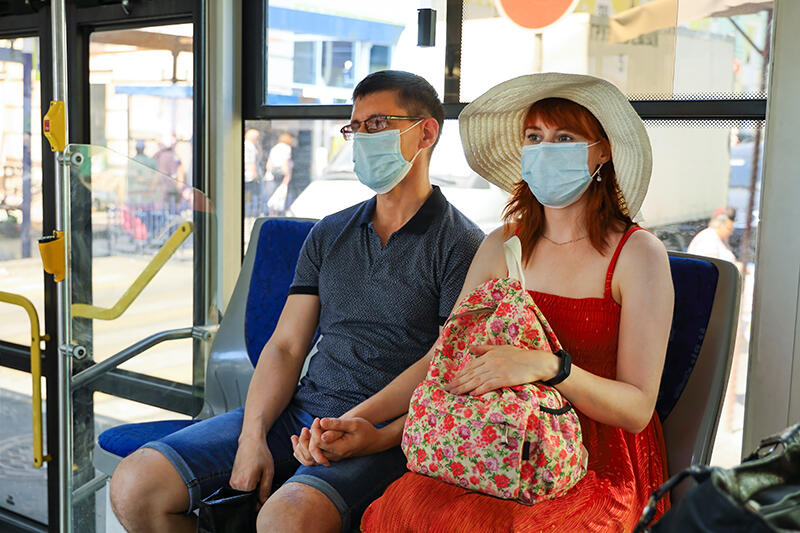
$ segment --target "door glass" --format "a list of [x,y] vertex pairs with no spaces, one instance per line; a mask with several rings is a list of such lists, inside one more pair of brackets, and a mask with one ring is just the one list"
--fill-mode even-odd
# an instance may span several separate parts
[[[86,359],[72,361],[75,375],[156,333],[193,326],[194,313],[195,244],[211,211],[204,196],[192,188],[193,98],[193,24],[182,24],[92,32],[89,45],[90,145],[71,145],[68,149],[73,158],[70,165],[72,225],[70,276],[72,281],[73,340],[87,349]],[[108,427],[124,423],[188,417],[149,405],[123,400],[125,382],[109,379],[74,388],[71,397],[73,428],[73,490],[79,490],[96,476],[91,454],[98,434]],[[191,337],[160,343],[122,363],[117,369],[133,380],[158,379],[163,387],[152,386],[152,403],[159,403],[159,396],[179,384],[191,387],[203,376],[196,376]],[[72,501],[74,531],[91,531],[106,505],[101,494]]]
[[[204,240],[204,228],[215,228],[213,207],[202,193],[135,158],[126,157],[106,148],[88,145],[69,145],[72,218],[71,258],[68,273],[72,281],[72,339],[87,350],[86,358],[73,360],[74,384],[71,397],[73,428],[73,491],[95,478],[92,455],[97,435],[110,426],[163,419],[184,419],[188,416],[162,410],[147,404],[127,402],[111,394],[104,394],[101,380],[123,389],[120,377],[84,382],[81,372],[154,334],[167,330],[192,327],[192,286],[195,243]],[[176,382],[191,380],[193,349],[190,337],[156,344],[119,366],[132,379],[141,379],[143,375],[163,378],[161,387],[153,387],[152,399],[156,404],[160,393]],[[103,500],[98,496],[99,501],[73,499],[73,522],[75,531],[88,531]]]
[[[0,179],[0,291],[21,295],[31,301],[43,321],[43,289],[41,264],[36,243],[42,232],[42,172],[39,45],[37,37],[0,40]],[[31,378],[29,374],[0,367],[0,451],[0,507],[25,516],[38,522],[47,523],[47,468],[34,469],[31,416]],[[29,319],[23,308],[0,302],[0,341],[30,346],[31,341]]]
[[[91,196],[93,237],[92,250],[92,295],[95,305],[110,306],[117,300],[174,229],[171,223],[180,200],[159,187],[178,193],[192,183],[193,79],[192,23],[92,33],[90,44],[91,145],[107,148],[92,157],[92,179],[111,180],[111,184],[91,182]],[[182,248],[175,260],[169,262],[161,276],[157,276],[121,319],[114,321],[94,321],[92,342],[95,358],[102,358],[159,331],[192,325],[193,285],[191,249]],[[174,381],[192,383],[192,369],[190,340],[164,344],[149,351],[159,361],[157,365],[137,357],[121,367]],[[127,224],[115,219],[127,215],[113,210],[121,197],[131,219]],[[115,235],[111,229],[116,224],[121,233]]]

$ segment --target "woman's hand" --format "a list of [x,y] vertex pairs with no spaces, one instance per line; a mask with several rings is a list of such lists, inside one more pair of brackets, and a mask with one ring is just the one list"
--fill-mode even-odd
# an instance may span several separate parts
[[[323,451],[319,449],[318,443],[320,442],[322,432],[319,418],[315,418],[310,428],[302,428],[299,435],[290,437],[293,447],[293,454],[300,463],[306,466],[314,466],[319,465],[330,466],[330,460],[338,460],[327,457]],[[314,444],[312,447],[312,440]]]
[[476,345],[469,348],[476,357],[458,372],[453,380],[444,387],[452,394],[461,395],[465,394],[480,395],[495,389],[550,379],[558,373],[559,365],[558,357],[549,352],[537,350],[527,350],[508,345]]

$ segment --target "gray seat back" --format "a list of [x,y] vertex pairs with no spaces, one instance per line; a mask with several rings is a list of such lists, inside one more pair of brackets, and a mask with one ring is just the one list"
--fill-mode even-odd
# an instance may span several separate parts
[[[718,280],[706,332],[693,370],[674,407],[663,422],[663,426],[670,476],[692,465],[709,464],[730,373],[737,326],[740,295],[740,275],[735,265],[727,261],[670,251],[670,256],[700,259],[712,263],[718,271]],[[677,499],[688,489],[680,485],[673,493],[673,499]]]
[[[227,307],[216,336],[212,344],[206,368],[205,403],[198,418],[204,418],[232,410],[244,405],[248,387],[253,371],[253,364],[248,355],[245,334],[245,328],[248,298],[259,245],[264,242],[261,234],[262,226],[269,220],[281,219],[281,217],[264,217],[256,220],[251,233],[251,237],[234,290]],[[274,303],[283,307],[283,301]],[[301,219],[284,219],[288,221]]]

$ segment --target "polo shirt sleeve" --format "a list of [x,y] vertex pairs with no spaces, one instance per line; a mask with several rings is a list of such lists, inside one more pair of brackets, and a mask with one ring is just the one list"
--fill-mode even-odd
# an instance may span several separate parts
[[301,248],[296,267],[294,277],[289,289],[289,294],[304,294],[319,295],[318,284],[319,276],[322,260],[321,241],[318,229],[319,223],[311,229]]
[[441,286],[439,306],[439,319],[440,325],[444,323],[450,314],[462,289],[465,277],[473,258],[485,236],[483,232],[476,228],[464,231],[451,250],[444,264],[444,270],[441,274]]

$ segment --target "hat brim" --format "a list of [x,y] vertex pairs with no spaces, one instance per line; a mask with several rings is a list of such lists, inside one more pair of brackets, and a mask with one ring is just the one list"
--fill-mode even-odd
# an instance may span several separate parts
[[498,84],[466,106],[459,115],[459,126],[466,159],[473,170],[490,182],[510,192],[521,179],[521,149],[524,139],[524,120],[532,104],[546,98],[563,98],[584,106],[599,120],[609,138],[617,181],[631,218],[638,213],[647,191],[652,169],[652,152],[649,138],[642,121],[625,96],[615,85],[594,76],[557,73],[542,73],[521,76]]

